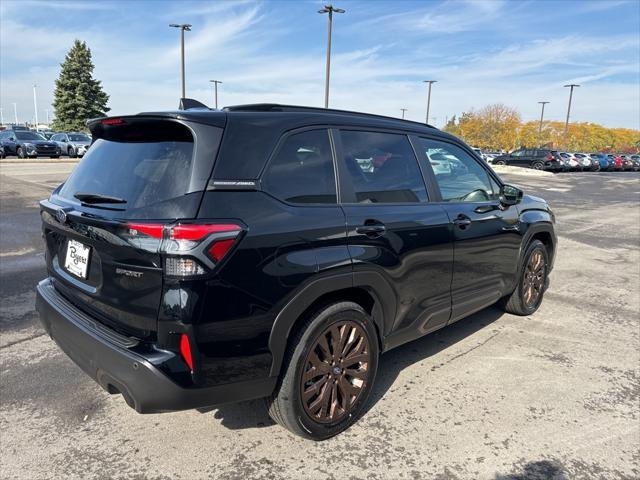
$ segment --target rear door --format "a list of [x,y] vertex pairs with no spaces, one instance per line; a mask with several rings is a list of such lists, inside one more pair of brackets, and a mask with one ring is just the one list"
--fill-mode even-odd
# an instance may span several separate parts
[[124,333],[142,337],[152,336],[155,332],[163,280],[162,261],[159,251],[164,225],[195,217],[214,160],[222,129],[216,127],[165,120],[128,117],[123,119],[108,119],[92,128],[96,141],[65,183],[53,193],[49,200],[41,202],[47,266],[56,288],[71,301],[100,321]]
[[424,152],[423,162],[427,164],[426,159],[436,156],[447,159],[453,165],[448,169],[444,168],[427,170],[431,165],[425,165],[425,171],[433,177],[439,191],[439,203],[446,211],[452,227],[454,246],[454,267],[451,287],[452,303],[452,322],[494,303],[511,290],[515,281],[521,236],[518,229],[518,212],[515,206],[502,208],[499,201],[499,183],[470,152],[458,145],[433,138],[422,137],[417,140],[420,145],[420,153]]
[[346,216],[349,249],[356,273],[363,271],[379,273],[390,284],[396,294],[397,308],[395,319],[386,319],[385,336],[393,330],[405,341],[419,336],[446,324],[450,314],[450,289],[453,255],[448,217],[442,206],[430,204],[422,173],[409,139],[405,134],[361,129],[342,129],[335,132],[342,207]]

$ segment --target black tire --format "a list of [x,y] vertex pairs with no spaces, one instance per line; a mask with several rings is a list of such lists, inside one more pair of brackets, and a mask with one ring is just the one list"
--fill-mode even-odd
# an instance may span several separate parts
[[[518,282],[516,288],[512,294],[502,299],[501,304],[502,308],[507,312],[516,315],[525,316],[533,314],[539,307],[542,301],[547,286],[548,266],[548,254],[545,246],[540,240],[534,240],[528,246],[525,251],[518,273]],[[539,252],[542,256],[543,264],[543,274],[541,279],[540,289],[535,301],[527,302],[525,295],[526,284],[528,272],[527,267],[533,256]]]
[[67,151],[68,156],[71,158],[76,158],[76,156],[75,149],[74,149],[71,147],[69,147]]
[[495,160],[491,163],[494,165],[506,165],[506,161],[502,160]]
[[544,163],[539,161],[536,161],[532,163],[531,168],[537,170],[543,170],[544,168]]
[[22,159],[26,158],[25,152],[24,151],[22,147],[18,147],[16,151],[16,153],[17,157]]
[[[379,349],[376,331],[371,318],[358,304],[351,302],[341,302],[326,306],[315,312],[292,334],[286,351],[279,382],[273,395],[266,400],[269,413],[273,420],[293,433],[302,437],[314,440],[323,440],[341,433],[353,424],[361,414],[372,389],[377,369]],[[303,374],[310,371],[308,357],[318,346],[318,339],[329,334],[330,328],[342,325],[345,321],[355,325],[368,343],[368,361],[365,368],[367,376],[359,392],[355,397],[351,406],[342,413],[342,417],[334,421],[321,422],[311,417],[303,401]],[[316,400],[328,393],[332,403],[332,392],[325,392],[332,388],[331,383],[334,367],[328,367],[331,372],[326,374],[327,379],[317,391]],[[321,380],[325,377],[324,373],[319,376]],[[348,366],[344,366],[344,376]]]

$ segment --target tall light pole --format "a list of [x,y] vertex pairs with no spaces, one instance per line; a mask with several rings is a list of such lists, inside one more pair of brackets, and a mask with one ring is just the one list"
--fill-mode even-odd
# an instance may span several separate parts
[[188,24],[170,24],[169,27],[179,28],[181,31],[181,77],[182,93],[181,98],[186,98],[185,87],[185,62],[184,39],[184,31],[190,31],[192,25]]
[[571,106],[572,100],[572,96],[574,87],[580,87],[580,85],[576,84],[567,84],[569,85],[564,85],[564,87],[569,87],[570,89],[570,94],[567,113],[564,133],[565,139],[568,132],[568,127],[570,115]]
[[35,125],[36,131],[38,130],[38,126],[39,122],[38,121],[37,104],[36,89],[37,85],[35,83],[33,86],[34,110],[35,118]]
[[46,123],[48,127],[49,125],[49,109],[45,109],[46,117]]
[[333,13],[345,13],[344,9],[335,8],[331,5],[327,5],[322,9],[317,12],[321,14],[328,13],[328,24],[327,47],[326,69],[325,84],[325,98],[324,107],[328,109],[329,95],[330,67],[331,48],[332,26],[332,19]]
[[223,82],[216,80],[209,80],[214,84],[215,100],[215,108],[217,111],[218,107],[218,84],[222,84]]
[[423,82],[428,84],[428,95],[427,104],[426,121],[427,125],[429,122],[430,104],[431,94],[432,84],[438,82],[435,80],[424,80]]
[[0,125],[4,125],[3,110],[4,109],[0,108]]
[[406,118],[405,117],[405,112],[409,109],[405,108],[401,108],[400,110],[402,111],[402,119]]
[[539,136],[541,133],[542,128],[543,124],[543,120],[545,107],[545,105],[551,102],[547,101],[540,101],[539,104],[541,104],[541,113],[539,129]]
[[17,109],[17,105],[14,101],[13,103],[14,111],[14,117],[15,123],[17,126],[18,122]]

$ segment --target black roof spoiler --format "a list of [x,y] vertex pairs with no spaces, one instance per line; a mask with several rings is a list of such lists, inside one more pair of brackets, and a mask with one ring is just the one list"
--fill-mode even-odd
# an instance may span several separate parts
[[189,110],[193,109],[206,110],[212,110],[208,106],[194,99],[188,98],[181,98],[180,100],[178,110]]

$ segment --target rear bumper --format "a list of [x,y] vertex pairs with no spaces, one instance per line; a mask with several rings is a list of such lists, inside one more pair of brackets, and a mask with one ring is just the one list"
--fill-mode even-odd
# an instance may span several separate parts
[[121,393],[129,406],[141,413],[155,413],[206,407],[267,396],[273,392],[277,379],[273,377],[206,388],[186,388],[178,385],[153,364],[151,359],[131,350],[136,343],[100,325],[70,303],[56,291],[50,279],[45,279],[37,285],[36,308],[40,315],[40,319],[48,334],[75,363],[109,393]]

